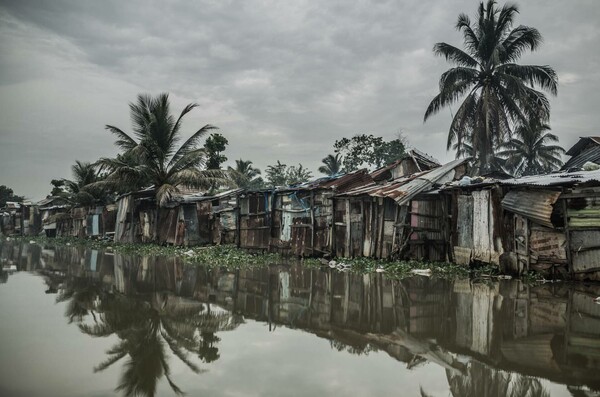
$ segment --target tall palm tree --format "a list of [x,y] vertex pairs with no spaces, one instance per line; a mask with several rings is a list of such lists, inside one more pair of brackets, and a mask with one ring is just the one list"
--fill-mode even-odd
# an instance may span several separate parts
[[208,132],[217,128],[211,125],[206,125],[199,129],[181,145],[176,147],[182,138],[180,128],[185,115],[199,105],[187,104],[177,119],[171,114],[168,94],[164,93],[154,98],[148,95],[138,95],[137,102],[129,104],[134,133],[130,135],[115,126],[107,125],[106,129],[117,137],[115,144],[123,150],[123,154],[135,158],[137,164],[125,164],[117,159],[100,159],[98,164],[110,171],[105,182],[115,187],[123,183],[128,184],[146,178],[149,183],[155,187],[158,206],[164,206],[180,192],[179,187],[189,187],[205,189],[226,182],[224,175],[221,171],[201,169],[206,165],[206,150],[198,146],[199,142]]
[[260,178],[261,173],[260,169],[254,167],[252,161],[239,159],[240,160],[236,160],[236,164],[235,168],[231,167],[228,167],[228,171],[231,177],[235,183],[239,188],[259,188],[263,185],[263,181],[261,177]]
[[321,160],[324,165],[319,167],[318,171],[326,175],[331,176],[335,175],[341,172],[342,166],[342,156],[338,153],[334,155],[330,154]]
[[444,42],[435,44],[434,53],[457,65],[443,73],[439,82],[440,92],[433,98],[424,115],[424,121],[444,108],[464,98],[450,125],[447,142],[447,150],[456,142],[461,147],[467,135],[472,135],[471,143],[476,156],[481,158],[479,172],[484,173],[497,146],[509,138],[515,125],[527,125],[529,120],[539,120],[546,123],[549,119],[550,107],[548,99],[540,89],[556,95],[558,80],[555,72],[550,66],[520,65],[516,63],[524,52],[537,50],[543,38],[536,28],[520,25],[513,29],[513,23],[518,10],[517,5],[505,5],[499,10],[494,0],[488,0],[486,4],[480,3],[476,22],[472,24],[470,18],[464,14],[459,15],[456,27],[463,34],[465,51]]
[[506,158],[506,164],[508,169],[512,171],[515,176],[532,175],[551,172],[561,167],[563,162],[560,156],[566,152],[560,145],[551,145],[559,141],[557,136],[549,132],[550,128],[547,124],[531,124],[533,125],[519,126],[515,132],[516,136],[500,146],[501,150],[498,155]]

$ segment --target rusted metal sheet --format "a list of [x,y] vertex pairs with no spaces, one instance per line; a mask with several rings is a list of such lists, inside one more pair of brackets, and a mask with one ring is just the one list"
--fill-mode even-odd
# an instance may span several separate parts
[[539,224],[552,228],[551,216],[553,211],[553,207],[561,193],[557,191],[544,191],[542,190],[528,191],[513,190],[506,194],[502,202],[502,207],[506,210],[523,216]]
[[532,255],[537,257],[538,262],[543,261],[562,262],[567,260],[566,251],[566,239],[564,233],[555,229],[540,227],[532,228],[529,239],[529,249]]

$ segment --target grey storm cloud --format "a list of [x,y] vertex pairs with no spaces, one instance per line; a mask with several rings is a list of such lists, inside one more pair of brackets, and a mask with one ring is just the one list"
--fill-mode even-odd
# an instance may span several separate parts
[[[459,12],[474,13],[478,2],[470,0],[434,1],[197,1],[81,1],[77,0],[0,2],[0,182],[36,200],[49,192],[51,178],[69,177],[69,166],[76,160],[92,160],[117,153],[111,136],[102,128],[107,123],[129,128],[127,104],[139,93],[171,92],[174,112],[190,101],[202,106],[185,120],[186,132],[206,123],[216,124],[229,140],[228,157],[250,159],[261,169],[278,160],[290,164],[301,163],[315,170],[336,139],[365,131],[392,139],[401,130],[412,145],[445,161],[454,157],[444,149],[451,110],[445,110],[423,125],[422,117],[427,104],[436,93],[439,76],[449,65],[430,51],[438,40],[461,45],[461,35],[453,28]],[[539,28],[546,41],[538,52],[524,55],[522,63],[550,64],[559,72],[559,96],[552,99],[552,128],[566,147],[574,143],[578,136],[597,134],[600,79],[600,55],[596,49],[600,40],[600,3],[592,0],[564,1],[527,0],[519,2],[521,12],[516,22]]]

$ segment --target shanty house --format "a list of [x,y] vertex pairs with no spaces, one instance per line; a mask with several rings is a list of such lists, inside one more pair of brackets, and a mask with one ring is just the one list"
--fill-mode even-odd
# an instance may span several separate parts
[[459,159],[436,168],[397,178],[384,184],[373,184],[356,188],[336,195],[334,199],[333,250],[338,257],[372,257],[379,258],[402,257],[431,260],[446,260],[448,248],[448,231],[446,227],[446,215],[448,211],[447,198],[436,191],[441,185],[459,179],[466,174],[466,159]]
[[456,184],[443,190],[452,194],[453,219],[450,226],[454,261],[461,264],[480,262],[499,265],[506,271],[518,273],[533,270],[549,276],[600,279],[600,170],[592,171],[565,172],[501,180],[488,180],[475,184],[460,186]]
[[41,219],[42,228],[44,231],[47,237],[56,237],[57,233],[57,219],[61,217],[68,212],[71,205],[66,198],[54,196],[42,200],[36,204],[39,208]]
[[327,254],[331,253],[333,212],[332,201],[334,195],[365,184],[371,184],[374,182],[365,169],[348,174],[322,178],[293,187],[265,190],[249,191],[240,195],[240,247],[244,248],[274,251],[301,256],[307,256]]

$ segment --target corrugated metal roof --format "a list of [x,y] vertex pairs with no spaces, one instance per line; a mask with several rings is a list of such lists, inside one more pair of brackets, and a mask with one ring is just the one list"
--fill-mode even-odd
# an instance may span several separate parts
[[332,189],[338,192],[344,192],[350,189],[372,183],[373,181],[365,168],[351,173],[326,177],[321,178],[294,186],[277,188],[276,191],[280,192],[304,190],[325,189]]
[[400,205],[405,205],[414,197],[420,193],[430,188],[437,182],[456,168],[469,160],[467,159],[458,159],[432,170],[414,174],[410,176],[396,179],[383,185],[373,184],[349,191],[342,195],[353,196],[367,195],[377,197],[388,197],[393,199]]
[[542,175],[529,176],[518,178],[509,179],[497,182],[503,185],[516,186],[566,186],[583,183],[594,182],[600,182],[600,170],[596,170],[592,171],[565,172]]
[[373,179],[376,180],[387,172],[392,170],[398,166],[404,161],[411,158],[419,170],[427,170],[439,167],[441,164],[434,158],[416,149],[411,149],[400,159],[392,163],[378,169],[374,171],[370,174]]
[[470,160],[468,159],[457,159],[438,168],[432,170],[416,178],[403,186],[404,194],[394,199],[399,205],[406,205],[414,197],[420,193],[432,187],[437,182],[443,178],[457,167]]
[[588,144],[593,143],[600,145],[600,137],[596,137],[591,136],[587,137],[580,137],[580,140],[572,147],[565,153],[570,156],[575,156],[581,152]]
[[513,190],[507,193],[501,203],[503,208],[511,212],[521,215],[542,225],[549,227],[553,227],[551,220],[551,215],[553,210],[553,206],[562,192],[542,190],[534,191],[530,190],[522,191]]
[[566,170],[573,168],[581,168],[587,161],[592,162],[600,164],[600,145],[596,146],[592,146],[584,150],[578,154],[574,156],[565,163],[561,169]]
[[245,190],[239,187],[238,189],[233,189],[216,194],[211,196],[198,194],[186,195],[182,196],[181,198],[176,201],[183,202],[187,203],[204,201],[209,200],[214,200],[238,194]]

